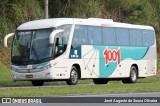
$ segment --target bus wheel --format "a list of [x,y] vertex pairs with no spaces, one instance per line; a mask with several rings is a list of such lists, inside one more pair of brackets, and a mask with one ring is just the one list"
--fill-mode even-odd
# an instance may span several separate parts
[[93,79],[94,84],[107,84],[108,83],[108,79],[104,78],[100,78],[98,79]]
[[43,80],[34,80],[32,81],[31,81],[33,86],[41,86],[45,83],[44,82]]
[[135,66],[131,66],[130,71],[130,77],[128,78],[122,79],[122,82],[125,83],[135,83],[137,81],[138,77],[137,71],[138,71],[136,67]]
[[77,68],[74,66],[73,65],[71,71],[70,75],[70,79],[69,79],[66,81],[68,85],[76,85],[78,82],[79,76]]

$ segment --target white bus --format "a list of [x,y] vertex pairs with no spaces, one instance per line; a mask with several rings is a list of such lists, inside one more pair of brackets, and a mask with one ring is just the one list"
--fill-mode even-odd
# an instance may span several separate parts
[[156,43],[155,32],[153,27],[149,26],[135,25],[115,22],[111,19],[107,19],[91,18],[87,19],[65,18],[55,18],[51,19],[46,19],[38,20],[27,22],[23,24],[18,27],[15,33],[8,34],[4,39],[4,44],[7,48],[7,40],[10,36],[14,35],[13,46],[12,44],[11,63],[12,77],[13,81],[32,81],[33,86],[42,86],[45,81],[60,80],[64,80],[70,85],[76,85],[79,79],[93,79],[94,84],[105,84],[111,79],[121,79],[123,83],[132,83],[136,82],[138,78],[142,77],[146,77],[156,75],[157,62]]

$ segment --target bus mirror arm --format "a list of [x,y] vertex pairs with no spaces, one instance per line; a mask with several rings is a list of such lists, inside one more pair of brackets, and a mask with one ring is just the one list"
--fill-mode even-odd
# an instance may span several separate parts
[[57,34],[64,31],[65,30],[57,30],[53,31],[50,35],[50,37],[49,41],[50,39],[49,43],[52,44],[54,43],[54,39],[56,35]]
[[7,35],[4,37],[4,47],[8,48],[7,47],[7,42],[8,38],[14,35],[14,33],[11,33]]

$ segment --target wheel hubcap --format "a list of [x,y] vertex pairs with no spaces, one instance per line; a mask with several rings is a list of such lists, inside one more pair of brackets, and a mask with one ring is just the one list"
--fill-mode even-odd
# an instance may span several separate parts
[[137,78],[135,70],[131,71],[131,77],[132,81],[136,81],[136,77]]
[[73,83],[76,83],[78,78],[78,75],[76,71],[74,70],[72,70],[71,75],[71,79]]

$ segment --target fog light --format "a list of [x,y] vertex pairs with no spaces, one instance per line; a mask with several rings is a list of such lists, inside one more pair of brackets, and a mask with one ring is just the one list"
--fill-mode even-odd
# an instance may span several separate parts
[[14,75],[11,76],[14,78],[16,78],[16,76]]
[[50,72],[48,74],[47,72],[45,76],[46,78],[49,74],[50,76]]

